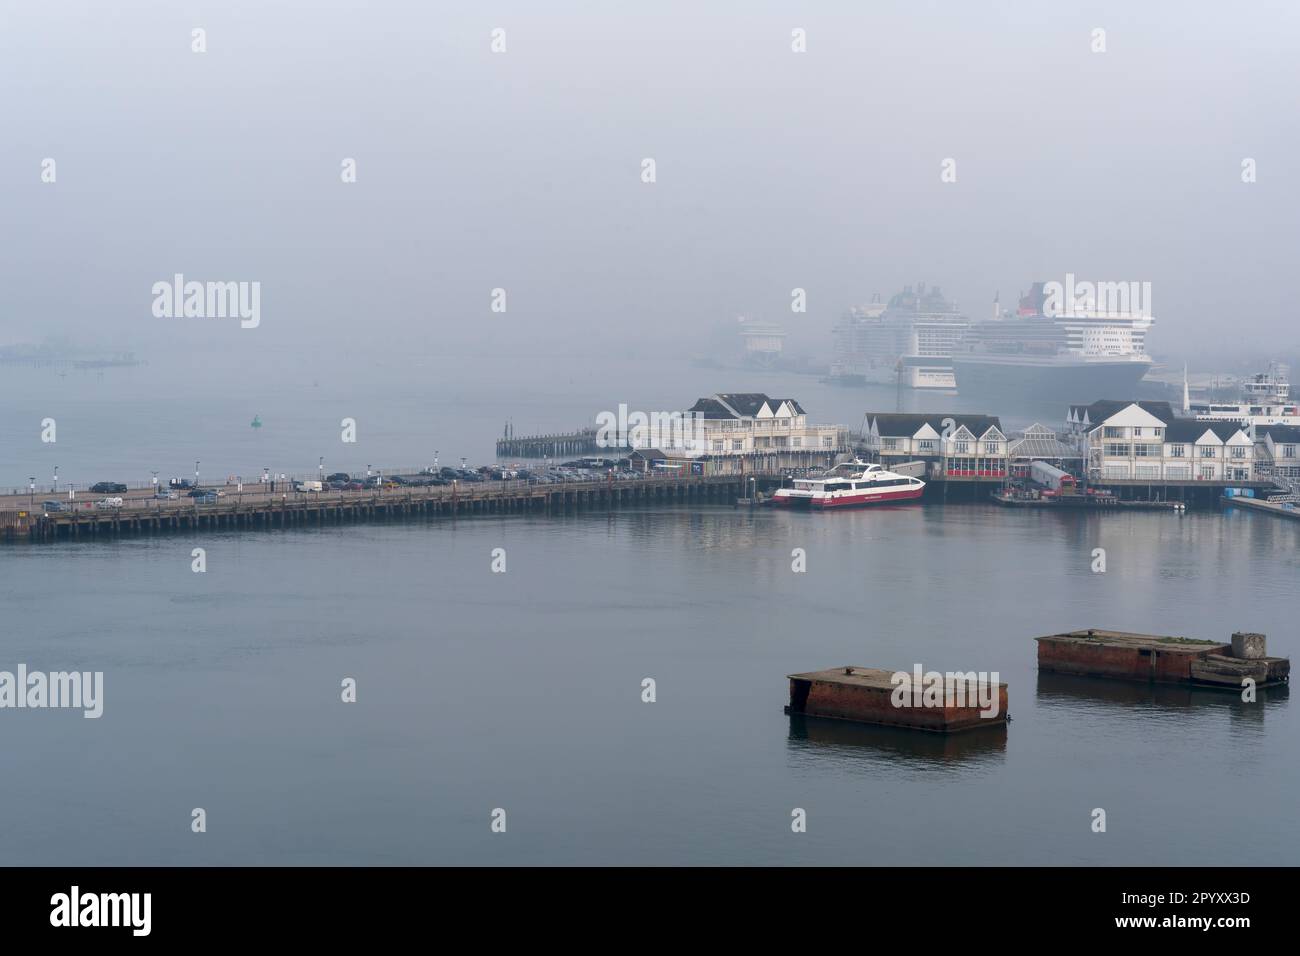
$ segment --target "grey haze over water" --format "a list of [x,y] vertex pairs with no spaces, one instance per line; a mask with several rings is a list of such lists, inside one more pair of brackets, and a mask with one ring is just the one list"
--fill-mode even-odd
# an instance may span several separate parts
[[[0,12],[1,203],[8,242],[0,264],[0,343],[55,337],[132,350],[155,361],[203,362],[241,384],[249,352],[286,349],[307,360],[371,347],[398,356],[414,345],[454,353],[488,350],[515,363],[558,354],[668,356],[703,350],[704,331],[741,313],[787,322],[791,348],[826,358],[830,325],[845,307],[917,280],[939,284],[976,318],[1038,279],[1151,280],[1157,321],[1150,348],[1168,362],[1258,361],[1300,351],[1290,280],[1299,194],[1295,49],[1300,10],[1288,2],[1254,3],[1247,12],[1207,2],[1044,4],[719,2],[642,7],[588,3],[463,5],[433,2],[226,3],[196,8],[158,2],[82,3],[10,2]],[[150,286],[179,272],[193,279],[261,281],[264,318],[259,328],[150,315]],[[383,385],[382,369],[359,361],[351,371],[358,387]],[[789,313],[791,288],[808,289],[808,314]],[[508,289],[508,313],[488,311],[490,289]],[[57,160],[57,184],[40,183],[40,161]],[[490,53],[490,30],[506,29],[507,53]],[[642,158],[657,160],[658,182],[640,183]],[[958,182],[940,183],[940,161],[957,160]],[[190,52],[190,30],[207,30],[207,53]],[[358,182],[340,183],[342,159],[357,160]],[[807,53],[790,52],[792,28],[807,30]],[[1107,52],[1091,53],[1091,30],[1106,29]],[[1258,182],[1241,182],[1241,161],[1256,160]]]

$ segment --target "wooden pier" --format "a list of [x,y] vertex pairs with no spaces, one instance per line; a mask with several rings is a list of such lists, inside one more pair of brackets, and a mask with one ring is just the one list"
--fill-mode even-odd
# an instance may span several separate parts
[[618,458],[628,454],[632,449],[622,444],[615,445],[601,444],[597,441],[598,431],[591,427],[573,432],[521,437],[504,437],[496,440],[496,454],[499,459],[532,459],[557,458],[587,455]]
[[[42,542],[103,539],[127,534],[285,528],[386,519],[406,520],[442,516],[560,512],[578,509],[664,504],[732,504],[745,493],[751,475],[723,475],[715,476],[655,476],[631,480],[603,479],[554,483],[515,481],[470,483],[447,486],[356,491],[277,493],[258,492],[228,493],[213,503],[197,504],[193,499],[157,500],[150,498],[127,498],[121,508],[45,512],[25,509],[0,510],[0,541]],[[760,487],[777,483],[775,477],[758,477]]]

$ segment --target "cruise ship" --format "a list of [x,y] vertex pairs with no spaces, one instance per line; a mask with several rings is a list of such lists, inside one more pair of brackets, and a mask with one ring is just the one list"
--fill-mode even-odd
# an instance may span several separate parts
[[819,479],[795,479],[791,488],[782,487],[774,492],[771,504],[783,507],[824,510],[916,499],[922,495],[925,485],[925,481],[885,470],[881,465],[855,460],[837,465]]
[[785,331],[780,325],[774,323],[756,322],[744,316],[739,316],[738,320],[740,335],[743,341],[743,361],[746,367],[767,370],[775,368],[780,362],[784,347]]
[[970,323],[943,295],[939,287],[907,286],[884,305],[877,294],[869,305],[852,308],[843,315],[833,331],[834,354],[829,381],[835,384],[901,384],[916,389],[952,390],[956,387],[950,357]]
[[1021,298],[1017,314],[971,325],[950,359],[960,395],[1089,401],[1109,396],[1131,394],[1153,364],[1145,349],[1145,337],[1154,320],[1141,312],[1117,315],[1072,309],[1068,315],[1044,315],[1044,283],[1035,283],[1029,294]]
[[1235,402],[1190,402],[1188,395],[1188,387],[1184,370],[1184,413],[1199,420],[1218,420],[1233,421],[1249,425],[1300,425],[1300,405],[1290,397],[1289,371],[1286,365],[1272,363],[1265,372],[1253,375],[1242,383],[1241,401]]

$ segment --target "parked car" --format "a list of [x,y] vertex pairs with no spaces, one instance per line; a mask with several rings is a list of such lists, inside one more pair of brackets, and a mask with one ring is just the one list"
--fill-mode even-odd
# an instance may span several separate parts
[[174,491],[159,491],[154,494],[154,499],[163,500],[174,500],[178,498],[178,494]]
[[300,492],[320,492],[324,490],[323,482],[316,480],[302,480],[294,482],[294,490]]
[[326,480],[332,484],[337,482],[340,483],[347,483],[352,479],[348,473],[339,472],[328,475]]
[[196,498],[211,495],[212,497],[216,497],[216,493],[208,489],[194,488],[188,492],[187,497]]
[[343,486],[343,490],[352,491],[360,491],[365,489],[364,483],[357,481],[350,481]]
[[95,507],[100,509],[121,508],[125,501],[120,497],[107,497],[95,502]]
[[64,501],[52,499],[42,502],[42,509],[47,512],[57,512],[69,510],[68,506]]
[[169,480],[169,487],[179,490],[185,490],[194,488],[193,482],[188,479],[173,478]]
[[103,481],[105,482],[99,482],[91,486],[90,491],[96,494],[118,494],[127,492],[127,486],[121,483]]

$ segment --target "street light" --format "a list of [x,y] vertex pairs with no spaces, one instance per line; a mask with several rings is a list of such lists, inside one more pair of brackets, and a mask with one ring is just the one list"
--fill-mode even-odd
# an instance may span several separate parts
[[318,478],[323,482],[323,456],[320,456],[318,466]]
[[58,488],[58,468],[57,464],[54,468],[53,482],[54,482],[53,492],[57,494]]
[[29,510],[34,510],[34,499],[35,477],[31,476],[29,479]]
[[199,460],[196,460],[195,465],[195,481],[194,483],[196,490],[199,486],[199,467],[200,463]]

